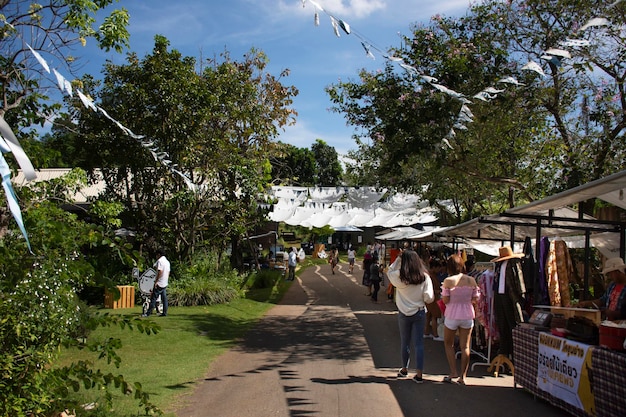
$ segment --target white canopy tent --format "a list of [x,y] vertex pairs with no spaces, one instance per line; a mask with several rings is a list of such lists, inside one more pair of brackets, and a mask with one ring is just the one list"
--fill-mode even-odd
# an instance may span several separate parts
[[307,227],[317,227],[330,226],[336,229],[347,226],[360,227],[405,227],[417,224],[425,224],[432,223],[438,220],[438,209],[430,206],[429,202],[414,194],[391,193],[386,189],[379,189],[372,187],[291,187],[273,186],[268,199],[275,201],[273,209],[269,214],[269,220]]

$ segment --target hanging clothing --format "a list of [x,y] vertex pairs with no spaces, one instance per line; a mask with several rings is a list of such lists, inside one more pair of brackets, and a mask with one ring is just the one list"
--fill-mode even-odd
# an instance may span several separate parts
[[573,265],[566,243],[562,240],[555,240],[550,243],[550,247],[547,264],[548,286],[551,305],[554,306],[571,307],[571,300],[569,287],[570,277],[573,276]]
[[494,311],[500,339],[498,354],[509,356],[513,354],[513,344],[512,331],[519,323],[524,322],[523,306],[525,302],[526,291],[521,262],[520,258],[513,258],[496,264],[494,287]]
[[542,237],[540,241],[538,265],[536,277],[536,283],[534,287],[534,299],[535,305],[551,305],[548,289],[548,280],[546,275],[547,261],[550,244],[548,237]]
[[536,264],[530,237],[526,236],[523,251],[524,255],[521,259],[522,263],[522,267],[523,277],[526,288],[526,292],[525,303],[523,307],[524,312],[529,316],[531,315],[534,310],[534,305],[536,305],[534,294],[534,288],[536,280]]
[[494,294],[493,288],[495,276],[493,270],[487,270],[480,273],[476,278],[476,280],[482,295],[477,302],[476,314],[476,318],[479,323],[485,330],[485,337],[487,338],[491,337],[492,342],[499,338],[497,327],[493,318],[492,302]]

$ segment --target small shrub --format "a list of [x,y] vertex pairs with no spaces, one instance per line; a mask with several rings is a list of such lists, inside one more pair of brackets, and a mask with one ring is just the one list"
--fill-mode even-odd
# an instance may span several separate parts
[[224,303],[243,296],[243,291],[239,289],[243,278],[237,271],[224,266],[218,266],[218,260],[216,254],[209,252],[203,252],[196,255],[188,267],[178,273],[175,278],[171,278],[168,289],[168,303],[172,306],[183,306],[210,305]]

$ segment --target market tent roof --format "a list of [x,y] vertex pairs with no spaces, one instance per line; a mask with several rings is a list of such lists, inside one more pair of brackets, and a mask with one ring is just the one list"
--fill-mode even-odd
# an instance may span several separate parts
[[619,172],[598,180],[590,182],[543,199],[518,207],[508,210],[509,213],[526,214],[549,210],[555,208],[568,206],[594,198],[598,198],[626,210],[626,198],[624,194],[626,190],[626,169]]
[[[528,204],[510,209],[500,214],[480,217],[458,225],[447,228],[436,234],[441,237],[462,239],[467,242],[473,242],[477,245],[480,240],[485,253],[497,254],[497,247],[512,239],[519,242],[527,236],[535,238],[539,227],[542,236],[561,238],[568,241],[572,247],[584,247],[584,234],[590,232],[590,243],[608,257],[617,256],[625,249],[621,247],[623,239],[619,236],[624,233],[624,222],[601,221],[587,215],[581,216],[578,211],[567,207],[592,198],[598,198],[626,209],[624,198],[624,190],[626,186],[626,170],[609,176]],[[520,251],[518,247],[514,244],[513,250]],[[495,243],[485,243],[490,240]]]
[[[506,241],[511,239],[512,234],[515,239],[523,240],[526,236],[535,237],[538,221],[523,217],[510,217],[506,213],[479,217],[458,225],[446,228],[437,233],[438,236],[472,238],[477,239]],[[564,207],[553,209],[551,224],[543,224],[543,236],[559,236],[580,235],[582,227],[594,228],[598,231],[606,231],[606,226],[602,224],[591,224],[596,219],[587,215],[583,216],[583,220],[590,223],[583,223],[587,226],[581,226],[577,211]],[[532,216],[549,218],[549,209],[544,212],[535,212]]]
[[394,227],[394,228],[389,229],[380,234],[376,235],[376,239],[381,240],[403,240],[420,232],[421,231],[417,229],[412,227]]
[[328,225],[336,229],[343,226],[366,227],[398,227],[432,223],[438,221],[438,209],[430,206],[429,202],[414,194],[393,193],[388,190],[374,187],[295,187],[273,186],[268,196],[269,200],[275,201],[271,211],[268,216],[271,221],[284,222],[290,225],[298,225],[306,227],[322,227]]

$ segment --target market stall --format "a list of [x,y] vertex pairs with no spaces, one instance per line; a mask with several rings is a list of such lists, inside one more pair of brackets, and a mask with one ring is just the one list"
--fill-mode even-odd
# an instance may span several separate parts
[[513,329],[515,366],[514,383],[574,416],[614,417],[626,415],[626,353],[598,345],[590,345],[557,336],[547,331],[539,331],[531,327],[521,326]]
[[[529,303],[522,306],[528,316],[527,320],[512,329],[513,354],[503,356],[512,360],[511,370],[514,376],[515,384],[575,416],[609,416],[626,415],[626,359],[623,343],[626,327],[615,330],[618,334],[608,342],[606,336],[607,328],[600,319],[600,312],[573,308],[573,303],[598,297],[598,287],[593,294],[591,286],[591,247],[596,248],[605,258],[624,259],[626,252],[626,224],[623,213],[618,209],[618,216],[597,218],[585,214],[585,202],[596,197],[625,210],[626,170],[605,178],[496,215],[485,216],[436,232],[441,238],[465,243],[491,255],[496,255],[499,247],[510,246],[515,253],[523,253],[527,258],[523,265],[523,273],[527,291],[523,298]],[[538,305],[542,303],[555,321],[530,324],[528,319]],[[576,271],[573,260],[569,258],[569,249],[584,249],[582,259],[578,259]],[[570,293],[570,284],[575,274],[581,289]],[[529,253],[527,247],[533,248]]]

